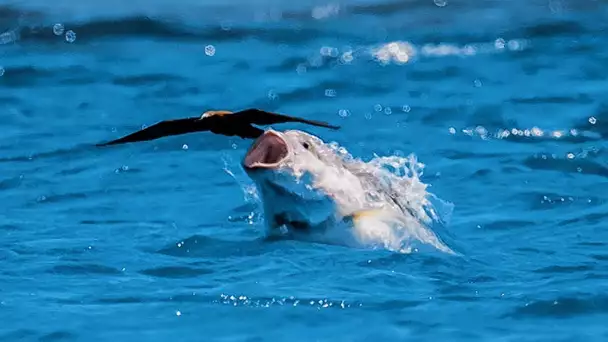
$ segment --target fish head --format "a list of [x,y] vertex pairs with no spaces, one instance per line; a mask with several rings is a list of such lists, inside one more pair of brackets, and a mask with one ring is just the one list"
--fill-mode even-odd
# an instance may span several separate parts
[[244,157],[242,164],[249,177],[254,181],[263,204],[265,220],[269,229],[282,227],[294,231],[308,231],[328,223],[335,214],[336,204],[332,195],[328,190],[318,185],[319,173],[328,168],[332,163],[333,156],[327,153],[321,153],[324,149],[324,143],[316,136],[299,130],[277,131],[270,129],[264,132],[251,146]]

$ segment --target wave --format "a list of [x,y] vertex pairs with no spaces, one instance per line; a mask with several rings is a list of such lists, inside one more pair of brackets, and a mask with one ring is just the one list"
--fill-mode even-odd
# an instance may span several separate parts
[[[374,23],[365,18],[386,20],[382,17],[398,15],[404,19],[403,23],[386,26],[383,40],[395,40],[404,39],[439,44],[446,42],[453,42],[458,45],[463,42],[492,41],[501,37],[508,41],[516,37],[524,37],[528,39],[605,34],[604,27],[594,22],[573,17],[547,22],[545,18],[519,18],[518,22],[507,18],[514,11],[521,11],[503,6],[499,8],[477,2],[467,2],[440,8],[431,1],[389,1],[370,4],[307,4],[305,8],[291,9],[284,3],[281,7],[259,6],[246,3],[236,7],[185,3],[179,10],[158,2],[142,8],[100,9],[99,4],[88,9],[89,13],[77,15],[69,7],[65,13],[55,14],[58,10],[50,8],[42,10],[29,9],[12,6],[0,6],[0,33],[0,45],[19,41],[30,42],[64,43],[66,31],[76,32],[76,40],[89,41],[117,37],[140,37],[178,41],[206,41],[225,42],[252,39],[275,43],[303,43],[328,37],[368,44],[378,41],[364,27]],[[470,31],[447,29],[439,31],[426,29],[429,23],[416,18],[424,18],[442,27],[457,27],[467,18],[455,15],[464,8],[482,19],[487,11],[494,12],[492,26],[486,30]],[[364,20],[358,35],[354,29],[341,30],[330,24],[334,21]],[[264,21],[263,27],[256,25]]]
[[58,24],[46,24],[38,26],[24,26],[8,30],[0,35],[0,44],[6,44],[16,42],[41,42],[58,44],[66,42],[65,34],[70,31],[75,32],[75,41],[90,41],[117,37],[126,38],[130,37],[162,39],[177,41],[214,42],[228,42],[255,39],[266,42],[277,43],[305,43],[334,33],[312,28],[302,28],[280,27],[268,28],[239,26],[227,27],[214,23],[203,24],[199,27],[165,19],[137,15],[127,17],[100,19],[96,19],[86,22],[71,22]]

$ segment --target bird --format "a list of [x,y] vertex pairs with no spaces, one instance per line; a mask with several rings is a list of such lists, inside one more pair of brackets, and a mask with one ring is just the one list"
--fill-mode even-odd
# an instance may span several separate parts
[[252,125],[267,125],[283,123],[296,122],[336,130],[341,127],[324,122],[313,120],[277,113],[267,111],[255,108],[248,108],[235,112],[224,110],[212,110],[204,112],[201,116],[161,121],[153,125],[120,138],[107,142],[95,144],[99,147],[143,141],[148,141],[170,136],[190,133],[207,131],[226,136],[236,136],[246,139],[256,139],[264,134],[264,130]]

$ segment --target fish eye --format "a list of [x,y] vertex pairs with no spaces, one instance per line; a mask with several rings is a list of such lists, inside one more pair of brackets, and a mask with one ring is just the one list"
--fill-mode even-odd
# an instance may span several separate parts
[[307,142],[303,142],[302,145],[305,149],[309,149],[310,146],[309,145]]

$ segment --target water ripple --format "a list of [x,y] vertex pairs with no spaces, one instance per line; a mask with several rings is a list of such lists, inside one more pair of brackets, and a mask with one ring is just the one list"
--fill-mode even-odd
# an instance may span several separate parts
[[577,296],[567,297],[561,296],[551,300],[538,300],[527,303],[523,306],[516,309],[507,316],[516,319],[523,319],[528,316],[547,317],[558,317],[562,318],[583,315],[608,312],[608,297],[601,295],[581,295]]
[[208,269],[194,268],[182,266],[168,266],[166,267],[162,267],[147,269],[140,271],[141,274],[157,277],[166,278],[186,278],[195,277],[208,274],[213,273],[213,271]]
[[102,265],[92,264],[87,264],[69,265],[65,265],[58,265],[53,267],[49,272],[58,274],[69,275],[90,275],[94,274],[99,275],[118,275],[123,273],[118,269]]

